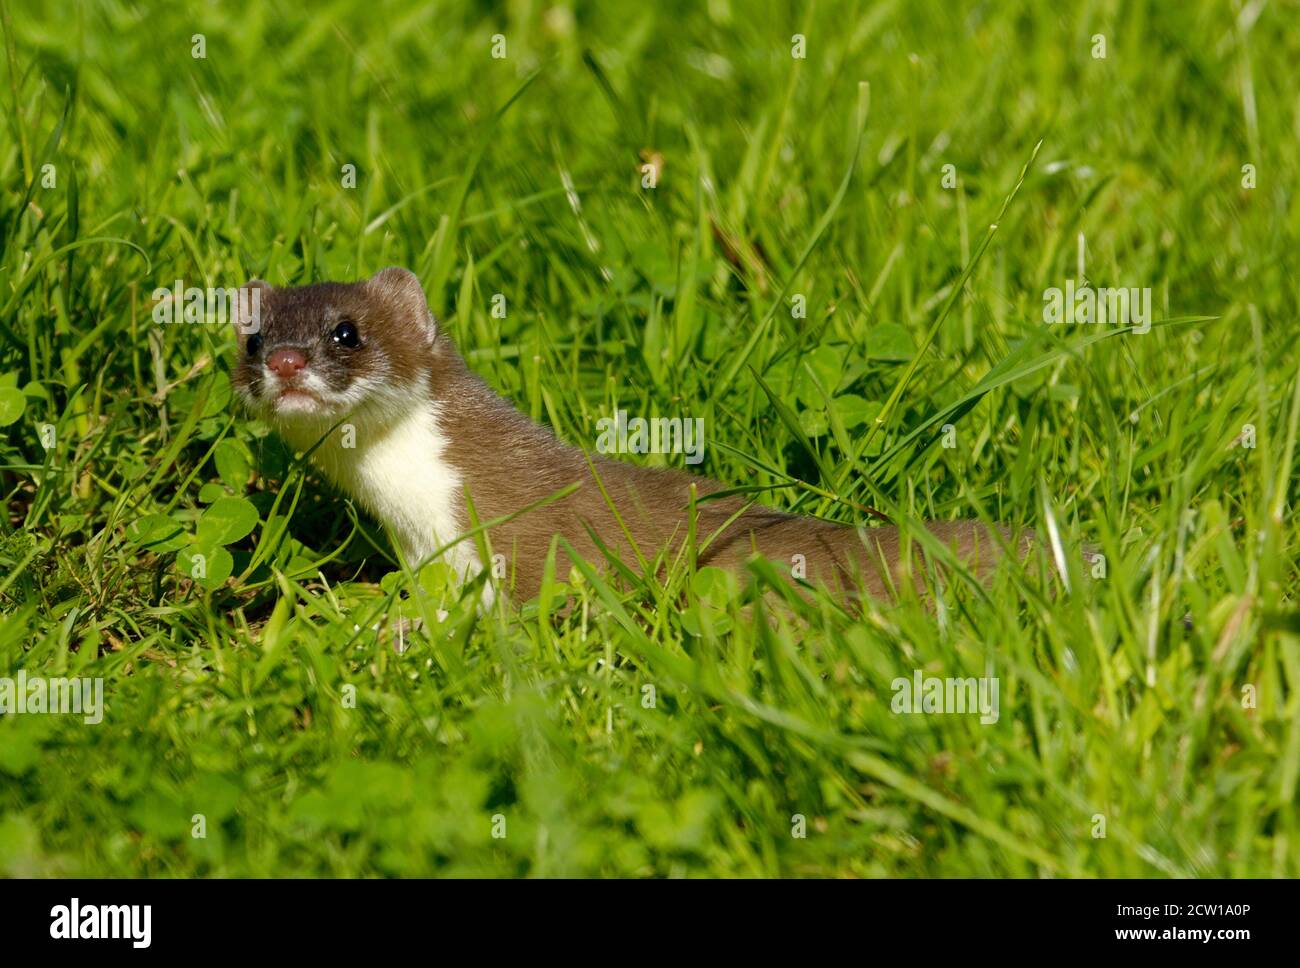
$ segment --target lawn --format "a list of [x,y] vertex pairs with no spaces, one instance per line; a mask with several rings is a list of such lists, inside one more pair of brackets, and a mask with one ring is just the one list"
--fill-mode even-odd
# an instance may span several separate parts
[[[427,4],[348,0],[319,5],[0,0],[0,493],[0,677],[103,679],[103,716],[0,714],[0,876],[1297,876],[1300,872],[1300,618],[1294,501],[1300,396],[1296,281],[1300,37],[1281,3],[817,2]],[[155,322],[155,289],[360,279],[389,264],[417,272],[435,312],[483,378],[565,439],[595,450],[599,422],[615,413],[704,419],[703,472],[779,507],[857,524],[977,517],[1032,528],[1044,538],[1023,566],[1007,563],[987,590],[962,581],[849,614],[828,598],[790,595],[778,563],[757,563],[737,578],[681,560],[659,577],[612,585],[598,563],[548,582],[538,599],[479,611],[438,573],[400,567],[383,532],[231,400],[229,327]],[[998,716],[897,713],[898,679],[995,678]],[[1132,293],[1126,317],[1047,321],[1088,286]],[[415,610],[431,619],[396,651],[386,630]],[[627,454],[621,460],[685,467],[684,454]]]

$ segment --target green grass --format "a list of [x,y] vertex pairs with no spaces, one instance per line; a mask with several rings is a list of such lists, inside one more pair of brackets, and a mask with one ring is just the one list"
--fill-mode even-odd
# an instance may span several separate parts
[[[106,717],[0,716],[0,875],[1295,876],[1300,873],[1300,614],[1295,606],[1297,383],[1296,35],[1284,5],[1125,3],[660,3],[436,5],[339,0],[308,16],[302,6],[5,0],[0,175],[0,675],[104,677]],[[434,308],[487,381],[568,440],[594,447],[597,419],[613,413],[703,416],[709,440],[702,471],[798,511],[867,524],[867,504],[902,519],[986,516],[1100,547],[1107,575],[1052,590],[1050,550],[1002,571],[987,596],[959,586],[935,608],[913,598],[850,618],[825,601],[769,608],[686,563],[665,579],[616,592],[597,577],[560,577],[537,604],[478,617],[466,599],[398,654],[369,629],[411,590],[375,525],[300,466],[230,401],[227,329],[151,323],[154,287],[359,278],[392,263],[418,272]],[[1043,291],[1074,277],[1081,232],[1092,281],[1152,289],[1152,331],[1042,324]],[[893,715],[891,680],[915,671],[1000,678],[1001,718]],[[215,568],[199,583],[176,560],[199,546]],[[640,187],[643,153],[664,159],[656,188]],[[807,59],[791,58],[792,34],[807,35]],[[997,216],[1042,141],[1017,196]],[[783,584],[761,566],[756,589]]]

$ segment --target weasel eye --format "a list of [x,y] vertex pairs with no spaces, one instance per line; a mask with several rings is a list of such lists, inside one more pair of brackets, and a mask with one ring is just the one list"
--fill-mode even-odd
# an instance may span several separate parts
[[253,334],[248,339],[246,345],[247,354],[252,357],[259,352],[262,346],[263,340],[261,334]]
[[332,332],[332,341],[347,348],[356,348],[359,343],[359,334],[353,322],[344,320]]

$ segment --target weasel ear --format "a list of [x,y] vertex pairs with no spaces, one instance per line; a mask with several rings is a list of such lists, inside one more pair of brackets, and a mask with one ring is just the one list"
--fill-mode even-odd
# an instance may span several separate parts
[[270,284],[260,279],[251,279],[237,291],[236,308],[231,321],[240,335],[249,335],[260,332],[262,326],[262,314],[265,308],[265,302],[273,290]]
[[436,331],[436,321],[429,308],[421,282],[415,274],[404,268],[395,266],[381,269],[363,284],[383,302],[395,308],[407,318],[418,322],[424,327],[431,343]]

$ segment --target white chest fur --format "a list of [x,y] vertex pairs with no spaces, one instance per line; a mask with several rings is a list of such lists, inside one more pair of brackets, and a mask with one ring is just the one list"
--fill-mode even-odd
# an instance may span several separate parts
[[[415,569],[439,549],[461,535],[465,526],[461,475],[445,459],[448,441],[439,429],[435,407],[422,402],[394,420],[381,423],[362,420],[337,427],[313,455],[313,460],[330,479],[390,528],[409,564]],[[473,539],[462,540],[446,551],[441,558],[466,580],[481,568]],[[308,449],[315,440],[297,440],[290,432],[290,443],[301,449]]]

